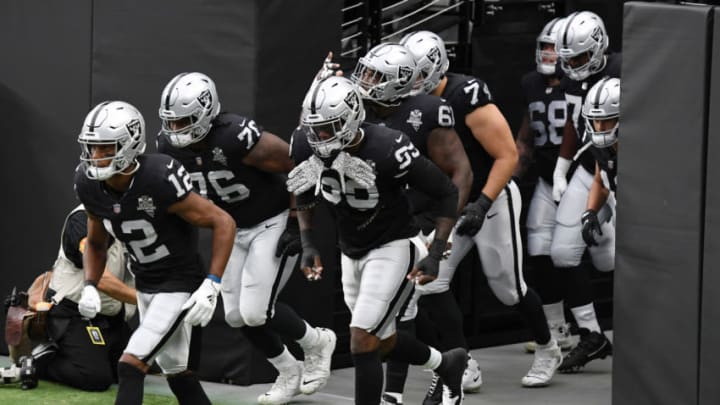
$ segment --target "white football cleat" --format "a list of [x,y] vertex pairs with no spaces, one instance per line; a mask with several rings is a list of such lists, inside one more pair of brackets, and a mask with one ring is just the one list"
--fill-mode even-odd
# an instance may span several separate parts
[[477,361],[468,354],[468,362],[462,378],[462,387],[464,392],[475,392],[479,391],[482,385],[482,374]]
[[321,389],[326,385],[331,372],[331,362],[337,339],[335,334],[332,330],[324,328],[316,328],[319,336],[318,344],[304,352],[305,353],[304,368],[302,381],[300,385],[300,389],[303,394],[309,395],[314,393]]
[[551,340],[549,347],[543,348],[536,348],[534,360],[530,370],[522,379],[522,385],[525,387],[543,387],[549,385],[550,381],[554,375],[555,372],[562,362],[562,354],[560,348],[555,340]]
[[265,405],[280,405],[285,404],[293,398],[301,393],[300,386],[303,374],[303,367],[301,362],[296,362],[295,366],[285,369],[279,370],[279,374],[275,382],[270,389],[270,390],[258,397],[258,403]]

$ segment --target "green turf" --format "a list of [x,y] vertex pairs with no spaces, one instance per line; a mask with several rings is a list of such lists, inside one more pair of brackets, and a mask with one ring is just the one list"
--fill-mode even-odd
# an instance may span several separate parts
[[[0,404],[27,405],[73,405],[77,404],[88,405],[106,405],[114,403],[115,397],[117,391],[115,386],[104,392],[88,392],[82,391],[58,384],[46,381],[40,381],[37,388],[30,390],[22,390],[18,384],[4,385],[0,385]],[[177,404],[177,401],[172,397],[145,393],[143,405],[166,405]]]

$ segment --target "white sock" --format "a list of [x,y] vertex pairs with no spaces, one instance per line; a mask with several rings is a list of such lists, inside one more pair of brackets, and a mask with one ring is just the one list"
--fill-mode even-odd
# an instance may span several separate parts
[[305,322],[306,326],[306,330],[305,335],[300,339],[296,341],[304,350],[312,347],[318,344],[320,338],[318,330],[314,328]]
[[403,401],[403,395],[400,393],[389,392],[385,392],[385,395],[395,398],[397,403],[402,403]]
[[594,331],[600,333],[601,331],[600,327],[597,321],[596,314],[594,308],[593,303],[590,303],[583,306],[577,307],[572,308],[571,310],[580,328],[585,328],[591,331]]
[[282,370],[294,367],[297,363],[297,361],[294,357],[289,351],[285,345],[283,352],[279,355],[273,358],[267,360],[278,370]]
[[559,301],[561,302],[543,305],[543,309],[549,326],[553,327],[553,326],[565,324],[566,322],[564,312],[563,301]]
[[436,349],[432,347],[429,347],[430,351],[430,356],[427,362],[423,366],[423,368],[433,370],[437,369],[440,365],[442,361],[442,354]]

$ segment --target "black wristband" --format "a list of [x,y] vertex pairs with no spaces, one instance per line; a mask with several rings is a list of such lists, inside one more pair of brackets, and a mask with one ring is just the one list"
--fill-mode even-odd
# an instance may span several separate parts
[[447,242],[443,240],[435,238],[431,244],[428,249],[428,256],[440,261],[446,248]]
[[86,286],[91,285],[96,288],[97,288],[97,286],[98,282],[93,280],[87,280],[87,278],[84,282],[85,287]]

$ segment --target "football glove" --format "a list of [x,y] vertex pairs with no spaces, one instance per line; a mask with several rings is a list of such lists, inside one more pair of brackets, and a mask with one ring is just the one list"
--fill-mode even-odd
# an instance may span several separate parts
[[295,167],[288,175],[288,179],[286,183],[288,191],[296,195],[299,195],[312,188],[315,187],[315,194],[317,195],[320,189],[320,181],[324,166],[323,162],[316,156],[312,154],[312,156]]
[[434,239],[428,250],[428,254],[418,262],[408,277],[413,280],[422,285],[432,281],[437,278],[439,271],[439,262],[442,258],[447,242],[438,239]]
[[185,322],[194,326],[198,325],[205,327],[212,318],[217,302],[217,296],[220,291],[220,284],[207,277],[198,288],[185,303],[180,310],[189,309],[185,317]]
[[91,284],[87,284],[83,288],[80,299],[78,302],[78,310],[82,316],[89,319],[93,319],[96,315],[101,309],[101,300],[98,292],[95,286]]
[[568,159],[559,156],[557,160],[555,168],[553,172],[553,186],[552,195],[555,202],[559,202],[562,196],[565,192],[567,190],[568,184],[566,176],[569,169],[572,161]]
[[312,231],[308,229],[300,232],[302,245],[302,253],[300,263],[300,267],[309,281],[319,280],[322,270],[322,266],[316,266],[316,262],[315,258],[321,256],[318,250],[315,246],[312,240]]
[[474,202],[467,204],[462,212],[462,216],[457,227],[456,232],[459,235],[463,235],[473,237],[478,233],[482,226],[486,215],[492,205],[493,201],[483,193],[481,193],[480,197]]
[[277,257],[281,257],[282,255],[291,256],[298,254],[301,250],[301,244],[299,226],[297,217],[289,216],[286,225],[285,229],[278,240],[275,255]]
[[327,56],[324,60],[323,64],[321,68],[316,75],[315,82],[318,82],[326,79],[329,77],[338,75],[342,77],[342,71],[338,69],[340,69],[340,64],[336,63],[333,63],[332,59],[333,55],[330,51]]
[[335,170],[339,175],[342,191],[345,192],[345,177],[355,181],[357,183],[363,188],[368,189],[372,187],[376,178],[373,167],[361,159],[353,156],[345,152],[340,152],[331,165],[331,169]]
[[588,209],[583,213],[581,218],[582,226],[582,235],[583,239],[588,246],[597,246],[598,244],[595,238],[596,234],[601,236],[603,235],[596,211],[591,209]]

